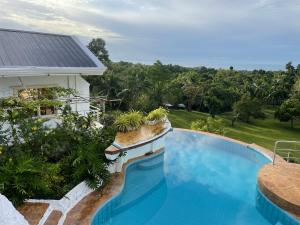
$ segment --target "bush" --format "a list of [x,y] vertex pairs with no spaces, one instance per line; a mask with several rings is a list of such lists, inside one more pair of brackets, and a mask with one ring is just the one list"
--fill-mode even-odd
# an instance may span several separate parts
[[113,126],[114,123],[116,119],[121,113],[121,111],[111,111],[106,113],[100,117],[100,121],[99,122],[105,126]]
[[13,100],[5,100],[5,102],[9,101],[9,110],[0,110],[0,192],[7,196],[16,206],[28,198],[60,199],[71,189],[79,183],[85,180],[91,188],[96,188],[103,182],[105,183],[109,178],[109,173],[106,169],[110,162],[106,159],[104,151],[114,140],[116,132],[113,126],[109,126],[99,129],[93,127],[93,119],[89,116],[85,117],[72,112],[66,108],[60,118],[61,123],[52,129],[47,128],[43,125],[48,119],[36,118],[32,118],[32,111],[35,111],[34,104],[23,102],[21,107],[18,99]]
[[222,119],[217,119],[210,117],[206,118],[208,119],[202,119],[192,122],[191,127],[191,129],[196,130],[213,133],[223,135],[225,134],[225,130],[224,126],[223,121]]
[[49,181],[51,181],[54,175],[54,170],[49,165],[42,162],[39,158],[33,157],[29,155],[20,155],[17,157],[10,157],[2,161],[3,163],[0,168],[0,182],[3,187],[1,191],[6,197],[12,201],[14,205],[18,205],[22,203],[25,199],[32,197],[39,193],[40,196],[47,195],[51,192],[51,186]]
[[260,118],[263,119],[266,117],[262,110],[262,106],[260,101],[257,99],[251,99],[249,96],[243,95],[240,100],[234,104],[233,109],[234,114],[237,119],[239,119],[244,122],[249,123],[250,123],[250,118],[252,117],[256,119]]
[[152,111],[147,115],[146,120],[151,121],[162,121],[168,114],[168,110],[161,107]]
[[126,132],[138,129],[143,123],[143,116],[141,112],[137,111],[129,111],[131,112],[123,113],[116,118],[115,123],[114,123],[118,131],[122,132]]
[[300,118],[300,102],[298,99],[294,98],[290,98],[282,103],[278,110],[275,113],[275,118],[277,118],[281,121],[286,121],[284,122],[291,121],[291,128],[295,127],[294,126],[294,120],[298,118]]

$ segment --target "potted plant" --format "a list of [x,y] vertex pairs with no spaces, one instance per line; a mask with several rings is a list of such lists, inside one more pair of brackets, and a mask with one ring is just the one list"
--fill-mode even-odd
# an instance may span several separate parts
[[168,110],[164,108],[160,107],[160,108],[154,110],[149,113],[146,118],[146,124],[151,125],[155,125],[161,122],[165,122],[167,120]]
[[114,124],[119,132],[128,132],[140,128],[143,123],[143,116],[141,112],[137,111],[129,111],[131,112],[123,113],[117,117]]

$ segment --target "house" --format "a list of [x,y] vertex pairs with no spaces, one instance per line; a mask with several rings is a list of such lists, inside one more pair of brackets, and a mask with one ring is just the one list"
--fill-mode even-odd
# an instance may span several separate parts
[[[81,76],[99,75],[103,74],[105,68],[95,56],[74,36],[26,31],[5,29],[0,29],[0,97],[21,96],[29,90],[41,91],[46,88],[55,87],[71,88],[76,90],[77,94],[82,101],[71,101],[72,110],[85,115],[90,110],[89,95],[89,83]],[[55,110],[43,109],[43,115],[53,114]]]

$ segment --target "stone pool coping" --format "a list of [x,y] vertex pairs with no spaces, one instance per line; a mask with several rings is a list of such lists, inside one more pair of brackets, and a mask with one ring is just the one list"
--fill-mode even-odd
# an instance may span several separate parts
[[285,210],[294,216],[299,220],[300,218],[300,164],[285,163],[287,164],[274,164],[276,165],[268,164],[263,166],[259,172],[258,177],[258,185],[260,189],[268,199],[269,199],[274,203],[281,208]]

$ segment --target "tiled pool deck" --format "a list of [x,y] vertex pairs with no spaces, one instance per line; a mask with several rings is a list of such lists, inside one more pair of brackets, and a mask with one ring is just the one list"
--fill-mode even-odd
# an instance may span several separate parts
[[30,225],[37,225],[43,216],[47,209],[49,205],[50,204],[44,203],[31,203],[27,202],[29,203],[24,203],[22,206],[18,207],[19,212],[23,215]]
[[[297,204],[296,210],[300,208],[300,165],[293,166],[278,156],[276,159],[276,165],[273,167],[271,163],[262,168],[259,175],[259,180],[258,182],[262,192],[269,198],[284,209],[289,210],[289,207],[284,207],[287,203],[281,204],[277,202],[278,194],[273,194],[281,192],[286,194],[282,197],[284,200],[286,195],[288,197],[282,202],[293,200],[292,202]],[[123,166],[122,172],[113,174],[109,183],[100,191],[95,191],[90,194],[81,200],[75,207],[71,209],[67,215],[64,225],[90,225],[93,216],[99,207],[105,203],[108,200],[121,191],[124,180],[126,166],[132,162],[146,157],[147,156],[143,156],[129,161]],[[255,144],[248,144],[234,139],[205,132],[188,130],[189,129],[180,129],[176,128],[176,130],[199,133],[224,139],[225,140],[237,143],[254,149],[271,158],[273,157],[273,152]],[[290,211],[295,215],[299,216],[300,214],[298,210],[294,211]],[[294,179],[296,183],[291,186]],[[291,177],[286,175],[291,173]],[[31,225],[35,224],[29,221]],[[159,150],[155,155],[160,153]],[[281,182],[283,178],[285,182]],[[293,173],[292,170],[296,170]]]
[[300,218],[300,164],[295,164],[286,163],[284,164],[274,164],[276,165],[269,164],[265,165],[260,171],[258,177],[258,184],[261,190],[264,194],[266,196],[274,203],[297,217]]

